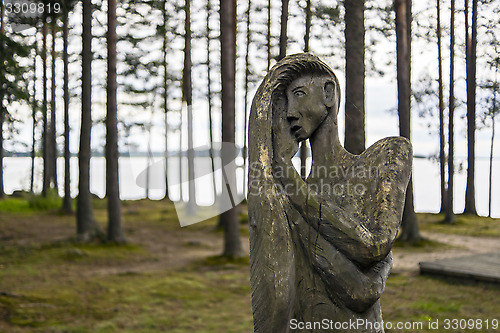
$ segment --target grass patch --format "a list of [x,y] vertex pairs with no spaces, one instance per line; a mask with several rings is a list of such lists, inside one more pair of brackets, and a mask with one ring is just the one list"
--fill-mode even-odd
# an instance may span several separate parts
[[[140,244],[82,244],[71,241],[49,241],[41,235],[59,230],[58,237],[67,231],[67,237],[74,236],[74,216],[63,216],[52,214],[23,214],[35,211],[26,199],[9,198],[0,201],[0,212],[10,212],[0,215],[0,237],[5,237],[0,244],[0,332],[158,332],[181,333],[193,332],[210,333],[237,333],[253,331],[249,274],[249,257],[231,258],[210,255],[219,251],[214,245],[222,235],[214,231],[218,221],[218,217],[184,228],[179,227],[174,205],[166,201],[126,201],[123,205],[124,232],[132,239],[141,239]],[[403,273],[391,275],[381,299],[385,322],[414,321],[427,323],[431,320],[458,319],[497,319],[500,312],[500,286],[495,285]],[[444,227],[456,234],[467,225],[471,230],[477,228],[477,223],[467,219],[453,226],[440,226],[439,217],[432,214],[419,214],[421,229],[432,231]],[[448,245],[425,240],[415,244],[396,244],[395,248],[404,252],[423,251],[427,252],[442,251]],[[106,200],[95,199],[95,215],[104,228],[106,221]],[[185,260],[187,253],[195,253],[199,256]],[[417,332],[441,332],[425,328]],[[239,217],[245,224],[244,214]],[[385,330],[389,333],[397,330]]]
[[[492,284],[472,282],[467,283],[462,280],[458,280],[425,276],[391,275],[388,280],[386,290],[381,299],[384,316],[384,321],[393,323],[414,321],[423,323],[423,329],[417,332],[445,332],[438,330],[431,330],[428,326],[429,321],[439,320],[442,326],[445,319],[492,319],[496,318],[500,310],[500,299],[497,298],[500,293],[500,286]],[[490,326],[490,330],[484,329],[480,332],[496,332]],[[395,329],[388,332],[397,332]]]
[[424,231],[471,236],[490,237],[500,237],[500,219],[495,218],[471,216],[469,215],[456,215],[456,221],[452,224],[448,224],[444,223],[444,214],[436,214],[422,213],[418,215],[419,227]]
[[448,249],[453,247],[449,245],[444,243],[443,243],[427,239],[422,239],[415,242],[404,242],[397,240],[394,244],[394,248],[399,249],[406,249],[414,251],[430,252],[442,249]]

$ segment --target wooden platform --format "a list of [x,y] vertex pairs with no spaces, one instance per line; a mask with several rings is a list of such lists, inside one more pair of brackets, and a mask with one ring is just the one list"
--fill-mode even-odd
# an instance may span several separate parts
[[430,262],[420,262],[419,264],[421,273],[463,278],[474,280],[485,281],[489,282],[500,283],[500,252],[494,252],[490,253],[478,254],[469,256],[443,259]]

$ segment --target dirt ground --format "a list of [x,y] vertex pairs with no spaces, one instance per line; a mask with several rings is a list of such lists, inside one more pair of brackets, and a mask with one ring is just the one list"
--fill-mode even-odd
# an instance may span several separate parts
[[[160,223],[153,224],[147,223],[147,227],[141,227],[140,213],[136,211],[135,206],[124,208],[125,232],[128,242],[141,246],[148,252],[154,254],[155,260],[132,262],[125,266],[95,267],[95,271],[86,271],[86,274],[114,274],[126,272],[144,272],[171,269],[175,270],[187,265],[192,261],[218,255],[222,252],[223,243],[222,232],[214,232],[214,222],[203,222],[197,225],[182,228],[174,222],[167,225]],[[6,245],[14,245],[18,246],[49,243],[67,240],[75,234],[74,217],[56,215],[52,216],[42,212],[40,215],[34,214],[28,216],[4,214],[0,215],[0,242]],[[438,233],[422,232],[423,237],[429,240],[448,245],[441,248],[437,251],[433,249],[427,249],[414,250],[410,248],[397,248],[393,249],[394,257],[393,272],[418,272],[418,262],[472,254],[500,251],[500,243],[496,238],[464,236]],[[245,232],[241,237],[241,242],[245,252],[249,254],[249,245],[248,236]],[[133,219],[133,223],[126,222]]]
[[484,253],[500,251],[500,243],[497,238],[483,237],[477,237],[437,233],[421,232],[423,237],[429,240],[449,245],[449,247],[440,248],[439,251],[431,251],[427,252],[406,250],[402,252],[398,249],[393,250],[394,256],[394,261],[393,272],[414,272],[418,271],[418,263],[424,261],[431,261],[444,258],[464,256],[472,254]]

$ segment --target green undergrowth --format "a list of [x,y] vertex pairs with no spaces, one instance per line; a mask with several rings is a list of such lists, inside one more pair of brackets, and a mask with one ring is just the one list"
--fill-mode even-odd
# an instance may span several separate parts
[[423,238],[417,241],[411,242],[403,242],[397,239],[394,245],[394,249],[404,249],[413,251],[430,252],[439,250],[452,248],[453,246],[443,243]]
[[101,277],[93,277],[51,284],[33,291],[24,291],[0,296],[0,312],[14,328],[38,329],[42,331],[87,332],[168,332],[176,333],[185,332],[250,332],[252,322],[249,295],[248,277],[244,271],[225,272],[213,271],[200,272],[192,270],[187,272],[123,273]]
[[[409,276],[405,274],[392,274],[389,278],[381,302],[384,315],[384,321],[393,323],[402,322],[421,322],[423,330],[386,330],[386,332],[449,332],[454,330],[444,329],[444,323],[446,319],[485,320],[499,319],[500,307],[500,286],[496,284],[481,283],[456,279],[450,279],[427,276]],[[491,327],[488,329],[484,328],[477,330],[465,330],[462,332],[499,332]],[[440,328],[436,330],[429,327],[429,322],[435,322],[437,319],[440,323]]]
[[426,231],[470,236],[489,237],[500,237],[500,219],[494,218],[476,216],[466,215],[456,215],[456,221],[452,224],[444,223],[444,214],[436,214],[422,213],[417,215],[420,229]]
[[[40,235],[58,229],[57,239],[66,231],[68,240],[74,234],[74,216],[61,216],[51,211],[25,211],[28,200],[9,198],[0,202],[0,332],[106,332],[233,333],[252,332],[251,293],[249,283],[249,257],[231,258],[213,255],[214,243],[223,236],[216,232],[217,217],[182,229],[179,225],[174,205],[169,201],[123,201],[123,223],[127,237],[140,239],[140,244],[117,245],[104,243],[82,244],[70,240],[50,241]],[[450,319],[500,319],[500,285],[423,276],[405,272],[391,274],[381,301],[385,322],[423,322]],[[436,242],[425,240],[416,244],[396,244],[395,251],[414,251],[439,252],[449,246]],[[422,230],[431,231],[441,227],[438,216],[430,214],[419,214]],[[94,212],[104,231],[107,218],[106,200],[94,199]],[[473,226],[473,220],[466,220],[450,227],[448,231],[460,232],[463,223]],[[423,330],[408,330],[403,332],[451,332],[452,330],[429,330],[425,324]],[[167,249],[160,245],[161,241],[177,243]],[[182,257],[191,251],[202,255]],[[494,225],[498,220],[480,221]],[[25,232],[24,228],[32,228],[32,232]],[[148,238],[161,232],[160,237]],[[479,332],[496,332],[484,329]],[[387,333],[399,331],[386,329]],[[244,222],[240,228],[248,228]]]

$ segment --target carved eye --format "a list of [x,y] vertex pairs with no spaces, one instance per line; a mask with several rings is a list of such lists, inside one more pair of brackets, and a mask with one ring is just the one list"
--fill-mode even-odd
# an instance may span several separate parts
[[294,96],[301,97],[306,95],[304,91],[300,90],[296,90],[298,91],[294,91]]

